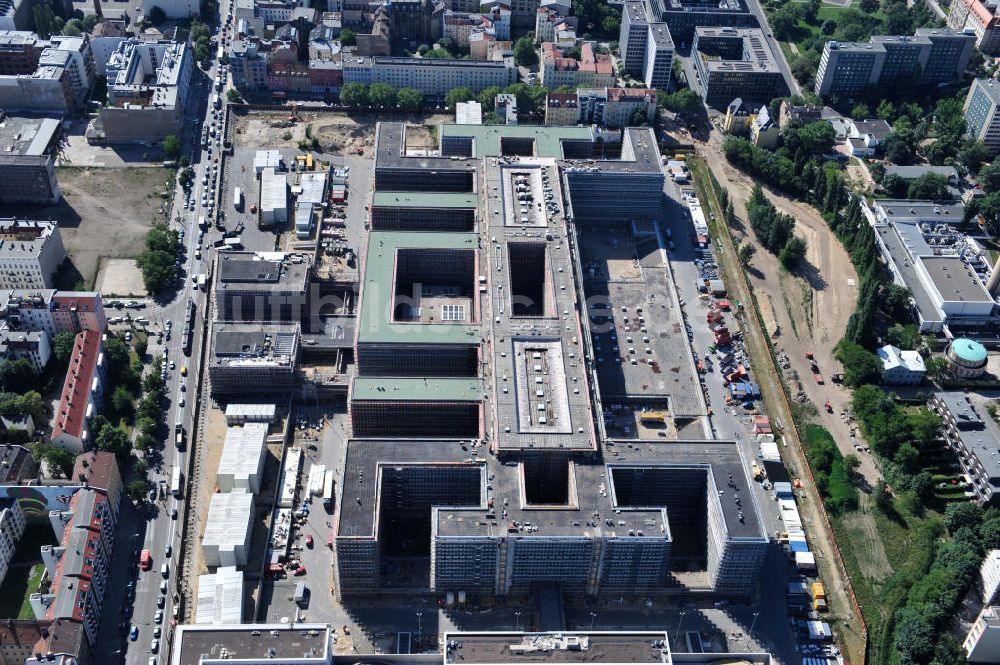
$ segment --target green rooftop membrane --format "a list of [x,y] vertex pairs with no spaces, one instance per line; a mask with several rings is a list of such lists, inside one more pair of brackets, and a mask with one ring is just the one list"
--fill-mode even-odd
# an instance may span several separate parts
[[476,193],[427,192],[386,192],[375,192],[373,199],[373,207],[382,207],[427,208],[456,208],[460,209],[477,208],[478,200]]
[[476,378],[404,378],[358,377],[353,380],[352,391],[352,400],[421,401],[481,401],[483,389],[481,380]]
[[474,142],[474,157],[501,156],[501,138],[530,138],[535,140],[535,157],[563,159],[562,142],[567,140],[593,142],[593,131],[588,127],[528,126],[447,125],[442,125],[440,129],[442,138],[454,137],[459,138],[472,138]]
[[479,324],[445,323],[393,322],[393,298],[396,252],[400,249],[465,249],[478,252],[478,236],[470,233],[446,232],[440,233],[371,231],[369,235],[368,248],[365,264],[358,338],[359,343],[383,344],[478,344],[480,340]]

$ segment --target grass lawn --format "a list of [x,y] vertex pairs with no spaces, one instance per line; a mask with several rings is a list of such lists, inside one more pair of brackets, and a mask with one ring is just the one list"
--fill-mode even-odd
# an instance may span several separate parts
[[0,587],[0,619],[12,618],[21,619],[30,619],[34,617],[28,598],[33,593],[38,591],[40,581],[45,570],[40,557],[40,549],[42,545],[53,545],[57,543],[50,525],[47,521],[43,523],[33,523],[29,522],[24,534],[18,543],[7,573]]
[[[807,23],[803,20],[799,21],[789,41],[795,44],[801,52],[803,42],[810,37],[819,37],[821,24],[830,18],[835,21],[847,7],[831,5],[823,3],[820,8],[815,25]],[[787,59],[793,53],[788,42],[779,42]],[[871,15],[881,21],[885,17],[880,10]]]

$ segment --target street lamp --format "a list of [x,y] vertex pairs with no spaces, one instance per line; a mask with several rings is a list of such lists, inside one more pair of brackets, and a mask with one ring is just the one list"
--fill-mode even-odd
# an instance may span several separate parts
[[686,613],[684,610],[679,613],[679,618],[676,630],[675,631],[675,635],[674,642],[676,646],[683,619]]
[[521,615],[521,611],[515,611],[514,614],[515,614],[516,622],[516,629],[515,627],[516,632],[519,632],[519,620]]
[[754,619],[748,632],[748,643],[747,645],[749,649],[749,642],[752,638],[752,634],[758,617],[760,613],[755,611],[753,614]]
[[416,615],[418,622],[418,649],[422,639],[422,616],[423,612],[417,610]]
[[591,618],[590,630],[592,631],[594,630],[594,626],[597,614],[597,613],[592,611],[589,613]]

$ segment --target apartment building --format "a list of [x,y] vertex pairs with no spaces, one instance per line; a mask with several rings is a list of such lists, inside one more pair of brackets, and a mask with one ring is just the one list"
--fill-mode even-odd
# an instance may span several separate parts
[[72,496],[66,510],[50,512],[49,519],[59,539],[59,545],[46,545],[41,548],[41,556],[51,582],[47,593],[32,593],[29,600],[36,618],[42,620],[68,620],[82,624],[87,640],[91,646],[96,646],[109,568],[114,548],[117,507],[106,492],[98,488],[85,487],[77,490]]
[[995,55],[1000,54],[1000,18],[997,14],[997,7],[995,3],[978,0],[960,0],[949,6],[947,21],[948,27],[956,31],[970,31],[975,37],[975,45],[979,50],[988,55]]
[[261,91],[267,89],[267,61],[258,50],[258,46],[254,42],[240,39],[234,39],[231,44],[229,53],[230,57],[230,69],[234,87],[243,92]]
[[977,618],[971,626],[963,643],[967,659],[971,663],[996,663],[1000,658],[1000,606],[989,606],[982,609]]
[[995,495],[1000,488],[1000,462],[996,457],[996,452],[1000,447],[1000,437],[995,423],[989,418],[983,419],[977,409],[962,392],[936,392],[930,402],[931,409],[941,417],[943,422],[943,433],[946,443],[958,457],[966,481],[970,486],[970,498],[982,505],[993,503]]
[[985,606],[997,605],[997,599],[1000,598],[1000,550],[990,550],[986,555],[980,569],[980,578],[979,582],[982,593],[982,601]]
[[766,104],[772,99],[788,93],[786,83],[762,30],[756,28],[696,27],[692,47],[694,65],[700,77],[700,91],[706,105],[723,109],[738,96],[747,104]]
[[564,126],[576,125],[579,116],[578,99],[578,93],[550,93],[546,96],[545,113],[545,125]]
[[297,665],[331,665],[333,658],[334,633],[329,623],[293,623],[277,623],[190,625],[178,625],[175,630],[173,644],[169,658],[162,658],[163,665],[229,665],[234,659],[242,665],[272,665],[276,663],[293,663]]
[[295,382],[295,371],[297,366],[300,328],[298,323],[291,324],[277,323],[258,324],[227,322],[215,322],[213,326],[211,355],[207,361],[212,395],[289,393]]
[[18,543],[25,530],[26,524],[25,517],[16,499],[10,498],[0,498],[0,583],[5,578],[10,562],[14,555]]
[[33,12],[33,3],[28,0],[4,0],[0,5],[0,30],[9,31],[27,30],[31,27],[34,21]]
[[0,330],[0,359],[8,360],[17,359],[27,359],[39,372],[46,366],[51,356],[51,349],[47,333],[36,331],[27,332],[21,331]]
[[55,445],[75,453],[84,452],[93,446],[93,440],[88,423],[99,411],[103,400],[106,365],[102,348],[102,334],[95,330],[86,330],[77,334],[61,394],[54,416],[51,442]]
[[981,141],[984,145],[990,158],[1000,153],[1000,84],[994,78],[978,78],[973,81],[963,106],[967,126],[966,135],[972,139]]
[[667,27],[665,22],[656,16],[649,0],[626,0],[623,5],[619,42],[622,55],[622,63],[626,72],[644,82],[647,87],[665,90],[669,89],[675,47],[671,32]]
[[57,222],[49,221],[20,220],[12,218],[0,218],[0,289],[46,289],[51,287],[56,273],[66,256]]
[[[640,88],[611,88],[582,88],[577,90],[576,97],[577,118],[569,124],[591,124],[607,128],[622,128],[642,123],[655,117],[656,109],[656,90]],[[641,112],[643,119],[641,123],[633,122],[636,112]]]
[[919,352],[910,350],[903,350],[891,345],[886,345],[877,349],[877,354],[882,362],[883,376],[883,382],[890,385],[917,385],[921,383],[926,373],[925,363]]
[[541,80],[543,85],[549,88],[557,88],[563,86],[577,87],[582,86],[603,88],[614,87],[616,79],[613,61],[611,56],[595,52],[593,42],[583,42],[581,46],[581,55],[579,60],[567,57],[552,43],[543,43],[541,49]]
[[0,204],[27,203],[49,205],[57,203],[62,197],[57,180],[54,156],[60,134],[61,123],[59,117],[22,117],[9,115],[0,109],[0,182]]
[[32,481],[38,478],[39,465],[25,446],[6,444],[0,444],[0,485],[17,485]]
[[376,83],[387,83],[395,88],[412,87],[422,90],[428,98],[442,98],[450,90],[457,87],[469,87],[474,93],[491,86],[505,87],[517,81],[517,71],[511,58],[505,58],[503,62],[491,61],[433,59],[381,56],[370,57],[354,55],[346,49],[343,60],[343,79],[345,84],[354,82],[369,85]]
[[50,339],[60,332],[78,333],[87,330],[103,333],[108,327],[100,292],[79,292],[48,290],[11,290],[0,294],[0,316],[4,317],[10,329],[14,330],[46,332]]
[[115,142],[157,141],[177,132],[187,101],[194,67],[191,49],[187,44],[164,40],[151,42],[130,39],[122,42],[109,59],[106,67],[108,82],[108,105],[102,107],[95,133],[105,141]]
[[539,44],[547,42],[560,43],[566,43],[575,42],[578,22],[577,18],[568,16],[553,8],[540,7],[536,13],[535,28],[535,43]]
[[960,81],[971,56],[975,40],[973,35],[944,28],[921,28],[912,36],[873,36],[868,43],[857,43],[830,41],[826,43],[816,76],[815,93],[824,97],[835,95],[848,98],[858,95],[870,87],[898,88],[916,85],[946,85]]

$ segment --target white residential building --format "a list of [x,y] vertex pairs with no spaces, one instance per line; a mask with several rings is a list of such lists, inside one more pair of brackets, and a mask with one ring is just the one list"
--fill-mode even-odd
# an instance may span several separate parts
[[6,218],[0,220],[0,289],[46,289],[51,287],[56,272],[66,257],[58,225],[56,221],[37,221]]
[[0,583],[5,578],[10,562],[15,552],[17,544],[25,530],[26,524],[25,517],[17,500],[10,498],[0,499]]
[[988,606],[983,609],[976,620],[971,626],[963,644],[969,663],[987,663],[991,664],[1000,663],[1000,606]]
[[203,555],[206,565],[212,568],[224,566],[236,566],[241,567],[246,565],[251,543],[254,513],[254,495],[244,490],[234,490],[233,492],[213,494],[209,508],[202,544]]
[[901,350],[897,347],[890,345],[885,345],[877,350],[877,355],[881,359],[883,367],[883,382],[892,385],[916,385],[921,383],[926,373],[925,363],[922,357],[917,351],[907,350]]
[[985,606],[995,605],[997,600],[1000,595],[1000,550],[991,550],[986,555],[980,570],[980,581],[982,589],[982,599]]

